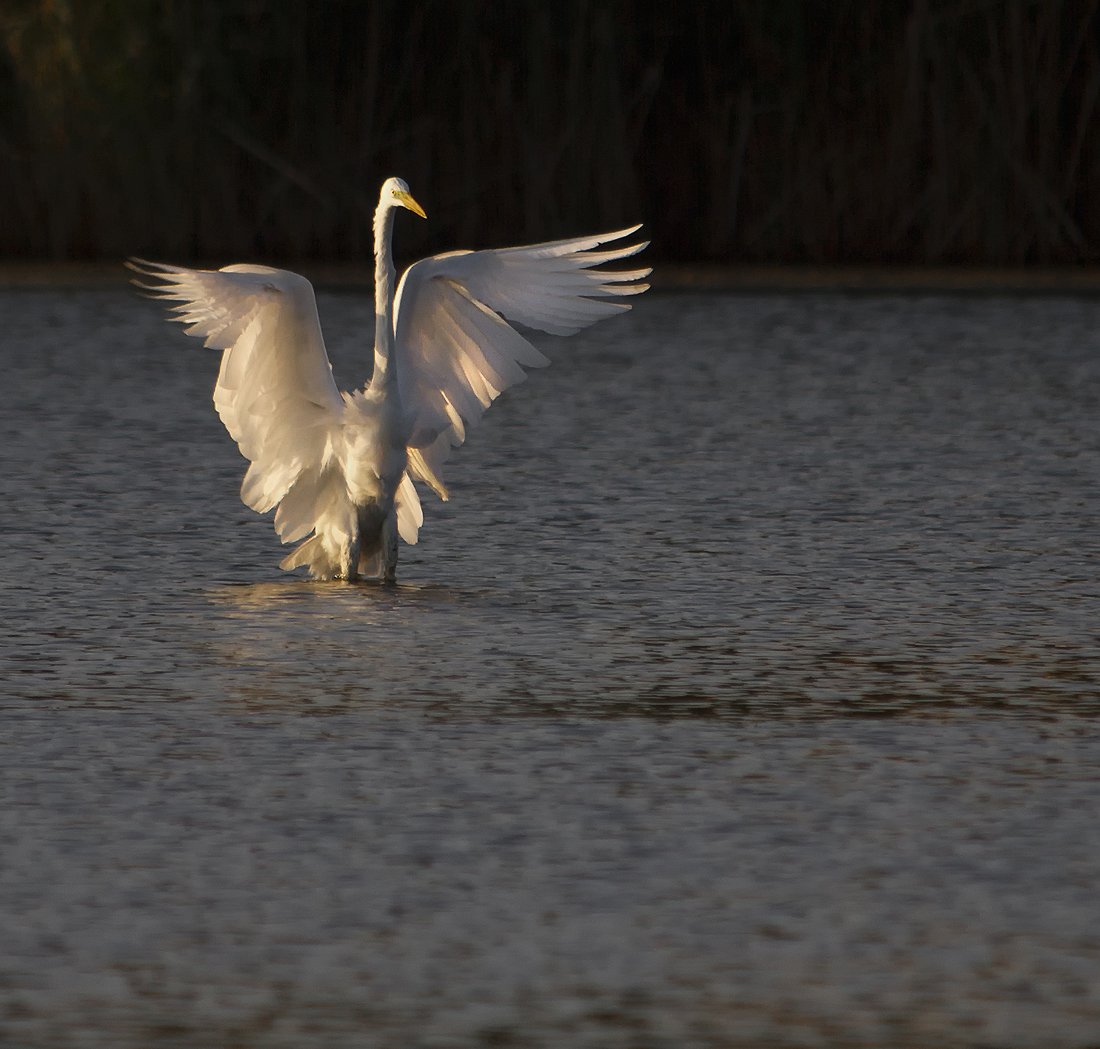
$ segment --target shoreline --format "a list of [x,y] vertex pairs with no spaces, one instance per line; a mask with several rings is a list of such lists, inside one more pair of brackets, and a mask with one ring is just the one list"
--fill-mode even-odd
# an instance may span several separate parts
[[[1022,268],[922,266],[750,266],[710,264],[658,263],[650,280],[655,292],[696,291],[746,293],[817,291],[887,293],[1100,294],[1100,265]],[[133,275],[120,262],[0,262],[0,289],[123,287]],[[373,285],[373,269],[370,265],[305,261],[283,265],[309,277],[319,289],[336,290]]]

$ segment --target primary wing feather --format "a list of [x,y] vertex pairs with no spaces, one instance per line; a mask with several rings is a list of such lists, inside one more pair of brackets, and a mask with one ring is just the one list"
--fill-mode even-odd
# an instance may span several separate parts
[[601,245],[627,237],[641,228],[637,226],[605,234],[520,247],[437,255],[414,264],[402,275],[395,302],[395,337],[398,379],[402,404],[411,422],[409,471],[447,498],[439,471],[449,449],[464,442],[466,431],[503,390],[525,378],[524,367],[543,367],[550,362],[508,323],[561,335],[571,334],[599,320],[631,307],[612,298],[645,292],[649,268],[603,272],[590,267],[632,256],[647,245],[643,242],[596,251]]
[[275,527],[285,543],[307,536],[331,499],[326,483],[333,434],[342,416],[345,402],[334,381],[323,340],[312,285],[298,274],[257,265],[233,265],[213,272],[135,260],[130,267],[158,283],[140,285],[159,298],[178,303],[170,309],[189,334],[204,339],[206,346],[224,350],[214,393],[216,411],[250,465],[242,485],[241,499],[253,509],[265,513],[281,503]]

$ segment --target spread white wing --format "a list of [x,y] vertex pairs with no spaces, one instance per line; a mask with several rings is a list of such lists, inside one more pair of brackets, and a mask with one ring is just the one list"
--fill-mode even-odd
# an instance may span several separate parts
[[342,493],[342,485],[334,486],[326,468],[331,436],[344,412],[344,400],[334,381],[321,330],[312,284],[300,275],[259,265],[233,265],[214,272],[135,260],[130,267],[158,283],[140,285],[158,297],[179,303],[171,308],[189,335],[204,338],[206,346],[224,350],[213,399],[220,418],[250,464],[240,492],[245,505],[264,513],[279,505],[275,526],[284,543],[299,539],[312,530],[326,504]]
[[613,298],[644,292],[650,268],[614,272],[594,270],[590,267],[632,256],[646,247],[646,241],[597,251],[598,246],[627,237],[641,227],[636,226],[610,233],[513,248],[441,254],[415,263],[404,272],[397,290],[394,321],[398,380],[402,404],[410,418],[409,470],[444,498],[448,497],[439,472],[448,451],[464,442],[466,431],[503,390],[525,378],[523,367],[543,367],[550,362],[507,322],[558,335],[571,334],[631,306]]

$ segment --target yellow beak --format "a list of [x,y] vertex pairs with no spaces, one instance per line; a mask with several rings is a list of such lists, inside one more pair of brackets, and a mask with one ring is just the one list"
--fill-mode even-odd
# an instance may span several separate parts
[[396,199],[405,207],[413,212],[422,218],[427,219],[427,215],[419,203],[414,199],[410,193],[403,191],[397,191],[395,194]]

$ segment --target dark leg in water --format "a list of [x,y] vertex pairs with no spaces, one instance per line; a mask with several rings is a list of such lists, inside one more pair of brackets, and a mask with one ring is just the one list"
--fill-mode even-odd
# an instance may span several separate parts
[[393,584],[396,580],[396,573],[398,558],[398,537],[396,517],[395,511],[391,511],[387,516],[382,529],[382,552],[384,572],[383,578],[385,582]]

